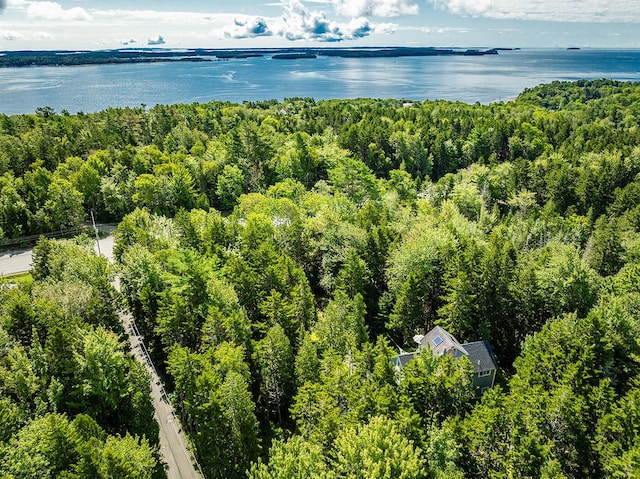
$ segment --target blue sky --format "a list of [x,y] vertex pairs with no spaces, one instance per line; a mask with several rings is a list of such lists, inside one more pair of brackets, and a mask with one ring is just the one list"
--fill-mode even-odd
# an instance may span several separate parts
[[640,48],[640,0],[231,0],[202,1],[188,0],[126,1],[68,0],[52,1],[0,0],[0,50],[37,49],[93,49],[158,46],[170,48],[206,47],[211,48],[332,46],[384,46],[389,45],[487,47],[559,47]]

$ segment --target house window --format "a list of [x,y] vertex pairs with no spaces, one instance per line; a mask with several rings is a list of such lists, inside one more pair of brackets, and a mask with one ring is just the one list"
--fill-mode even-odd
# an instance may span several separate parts
[[443,341],[443,340],[438,334],[432,341],[433,343],[436,347],[440,345]]
[[492,374],[492,370],[488,370],[486,371],[482,371],[478,373],[478,377],[483,377],[490,376]]

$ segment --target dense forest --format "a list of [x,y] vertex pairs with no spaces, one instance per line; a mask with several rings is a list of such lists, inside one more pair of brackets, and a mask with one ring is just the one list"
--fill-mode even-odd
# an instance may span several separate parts
[[[34,114],[0,117],[0,240],[64,230],[82,225],[91,209],[103,222],[117,222],[114,266],[95,254],[87,237],[61,241],[41,239],[34,252],[33,283],[0,290],[0,478],[163,477],[147,375],[128,353],[118,311],[130,309],[165,380],[176,410],[207,478],[625,478],[640,474],[640,84],[600,80],[545,85],[524,91],[516,101],[486,105],[436,101],[290,99],[241,104],[213,103],[114,109],[77,116],[43,107]],[[496,386],[480,396],[473,386],[471,362],[424,352],[398,372],[391,362],[401,348],[414,350],[412,337],[440,324],[461,341],[490,340],[501,370]],[[123,293],[110,284],[117,273]]]

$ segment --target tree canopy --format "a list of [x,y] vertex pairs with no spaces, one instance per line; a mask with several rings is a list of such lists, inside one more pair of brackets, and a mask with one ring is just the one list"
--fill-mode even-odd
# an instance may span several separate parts
[[[81,223],[92,208],[100,220],[117,222],[114,266],[93,254],[88,238],[40,241],[34,251],[33,284],[0,290],[0,469],[2,477],[157,477],[157,432],[148,395],[148,377],[128,354],[116,311],[126,303],[139,326],[206,476],[262,479],[280,477],[570,478],[631,477],[639,473],[638,398],[640,343],[640,129],[637,122],[640,84],[600,80],[545,85],[524,91],[515,101],[488,105],[367,99],[316,101],[306,98],[238,104],[218,102],[108,110],[86,115],[0,115],[0,230],[5,239],[65,229]],[[424,351],[398,372],[391,362],[400,349],[414,350],[413,336],[442,325],[462,342],[489,340],[500,364],[496,387],[482,395],[473,386],[473,364]],[[115,272],[121,277],[122,297],[109,284]]]

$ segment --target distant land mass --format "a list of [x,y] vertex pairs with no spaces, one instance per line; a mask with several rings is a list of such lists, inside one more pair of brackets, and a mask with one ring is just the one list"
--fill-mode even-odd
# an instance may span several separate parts
[[106,64],[122,64],[183,61],[196,62],[219,61],[257,57],[269,57],[274,60],[313,59],[322,56],[350,58],[375,58],[437,56],[445,56],[449,55],[462,56],[497,55],[500,50],[513,50],[509,48],[475,49],[421,47],[363,47],[359,48],[302,48],[258,49],[164,49],[152,48],[105,50],[96,51],[84,50],[73,51],[65,50],[41,51],[8,51],[0,52],[0,67],[53,66],[68,66]]

